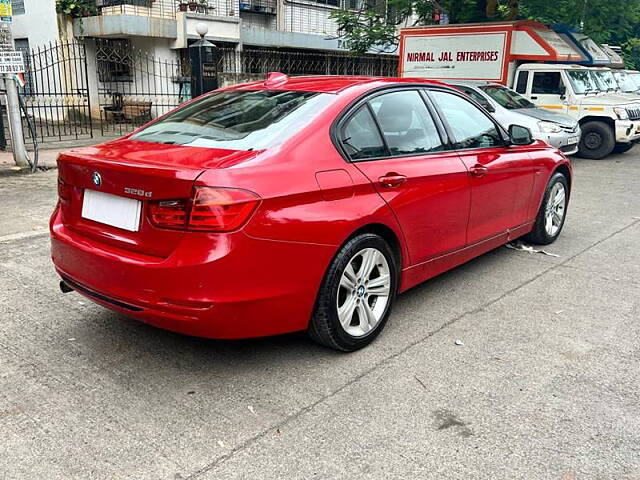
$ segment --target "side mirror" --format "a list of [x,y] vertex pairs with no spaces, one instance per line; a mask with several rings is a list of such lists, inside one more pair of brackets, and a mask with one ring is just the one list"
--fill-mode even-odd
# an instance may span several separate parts
[[518,125],[511,125],[508,130],[510,141],[512,145],[529,145],[533,143],[533,139],[532,134],[530,129],[526,127]]
[[560,96],[560,99],[564,100],[566,97],[566,87],[563,85],[559,87],[559,91],[558,92]]

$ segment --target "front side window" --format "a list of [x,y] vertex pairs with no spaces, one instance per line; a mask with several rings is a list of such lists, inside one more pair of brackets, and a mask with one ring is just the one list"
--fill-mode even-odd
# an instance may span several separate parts
[[214,93],[188,104],[132,136],[134,140],[199,147],[245,150],[266,148],[281,143],[309,122],[332,101],[333,95],[311,92],[267,90],[230,90]]
[[564,92],[563,82],[562,81],[560,72],[535,72],[533,77],[532,94],[541,94],[562,95]]
[[440,109],[454,136],[456,149],[487,148],[505,146],[501,135],[495,124],[478,108],[466,100],[454,94],[434,90],[431,94],[435,102]]
[[509,109],[533,108],[536,106],[524,97],[510,89],[501,86],[487,85],[480,88],[495,101],[504,108]]
[[341,141],[344,146],[347,153],[352,160],[359,160],[386,156],[387,152],[383,141],[371,113],[365,104],[352,116],[351,116],[342,129]]
[[434,122],[419,92],[414,90],[407,90],[383,94],[371,100],[370,104],[387,143],[391,155],[404,155],[419,154],[440,151],[444,148],[440,137]]

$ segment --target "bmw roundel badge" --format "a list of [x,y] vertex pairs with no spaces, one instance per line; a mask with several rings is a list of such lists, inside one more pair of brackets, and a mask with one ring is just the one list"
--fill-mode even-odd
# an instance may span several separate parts
[[92,175],[92,179],[93,183],[97,186],[101,186],[102,180],[101,175],[97,172],[93,172]]

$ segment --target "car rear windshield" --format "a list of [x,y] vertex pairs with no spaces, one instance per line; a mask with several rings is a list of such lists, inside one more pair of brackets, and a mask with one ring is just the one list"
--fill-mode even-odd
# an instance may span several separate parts
[[288,138],[311,120],[331,101],[332,95],[314,92],[263,90],[231,90],[216,93],[202,98],[179,109],[135,134],[131,138],[139,141],[213,148],[220,148],[236,150],[263,149],[280,143]]
[[498,86],[481,86],[480,88],[501,106],[507,109],[533,108],[536,106],[521,95],[514,91],[504,87]]

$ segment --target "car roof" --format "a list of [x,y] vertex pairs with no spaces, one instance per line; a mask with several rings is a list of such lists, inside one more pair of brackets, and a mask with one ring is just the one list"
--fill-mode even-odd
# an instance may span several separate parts
[[518,67],[518,70],[522,69],[531,70],[588,70],[593,67],[574,64],[546,64],[526,63],[528,64],[523,64]]
[[473,87],[489,86],[504,87],[503,85],[494,82],[486,81],[479,81],[481,80],[476,81],[464,80],[448,80],[447,83],[451,85],[455,85]]
[[396,84],[400,85],[409,83],[428,84],[451,87],[441,82],[427,79],[419,78],[380,77],[366,76],[293,76],[289,77],[281,74],[277,83],[270,84],[267,79],[235,86],[230,89],[262,89],[277,90],[300,91],[328,93],[338,93],[353,86],[362,86],[368,84],[376,84],[376,86],[392,85]]

